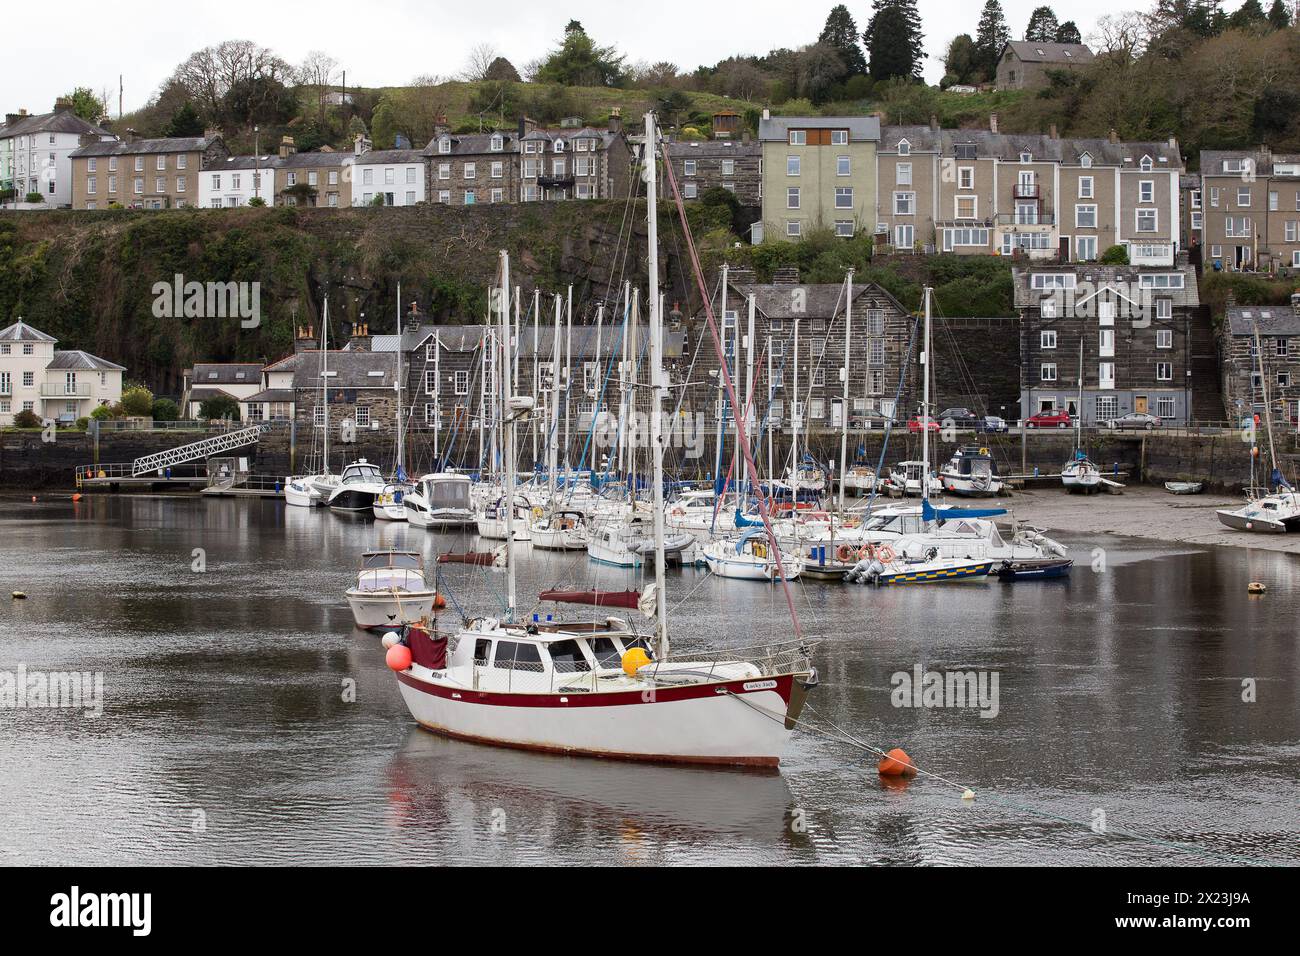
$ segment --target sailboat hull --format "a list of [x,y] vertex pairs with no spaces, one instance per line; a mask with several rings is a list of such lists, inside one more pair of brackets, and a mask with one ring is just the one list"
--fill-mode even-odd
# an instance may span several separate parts
[[415,720],[426,729],[446,736],[503,747],[612,759],[674,763],[777,767],[793,727],[789,714],[796,716],[806,690],[793,675],[662,688],[649,695],[642,691],[597,693],[499,693],[475,691],[449,683],[423,679],[407,671],[397,674],[402,695]]

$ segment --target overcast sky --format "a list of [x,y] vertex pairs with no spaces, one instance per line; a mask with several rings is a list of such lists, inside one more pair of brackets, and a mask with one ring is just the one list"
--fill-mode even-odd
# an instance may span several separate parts
[[[5,111],[48,112],[56,97],[78,86],[115,90],[111,109],[115,116],[118,75],[124,75],[126,111],[141,107],[188,53],[226,39],[249,39],[269,47],[295,65],[312,49],[326,50],[347,69],[349,85],[380,86],[401,84],[420,74],[456,75],[473,45],[489,42],[520,68],[555,44],[569,18],[577,18],[600,44],[613,44],[632,61],[672,61],[685,71],[732,54],[760,54],[779,46],[793,47],[816,40],[833,0],[730,0],[658,0],[645,8],[619,0],[556,3],[540,0],[491,0],[487,3],[342,0],[247,2],[243,0],[188,0],[181,15],[162,15],[158,4],[132,1],[122,15],[104,16],[104,4],[87,0],[61,0],[56,18],[44,29],[25,31],[9,44],[0,92]],[[949,39],[962,32],[975,33],[981,0],[918,0],[926,38],[927,79],[936,83],[942,72],[941,57]],[[1145,0],[1059,0],[1051,5],[1060,20],[1074,19],[1086,39],[1098,15],[1152,6]],[[1013,37],[1019,39],[1038,0],[1002,0]],[[872,11],[869,0],[847,4],[861,31]]]

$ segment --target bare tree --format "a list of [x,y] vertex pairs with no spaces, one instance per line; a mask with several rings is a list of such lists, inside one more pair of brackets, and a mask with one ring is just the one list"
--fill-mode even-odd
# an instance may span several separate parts
[[1094,31],[1089,38],[1098,55],[1106,57],[1122,65],[1135,61],[1142,53],[1150,38],[1148,18],[1143,14],[1131,12],[1100,16]]
[[325,126],[327,98],[338,72],[339,64],[337,60],[322,51],[310,51],[298,70],[302,84],[315,88],[317,100],[319,124],[323,132]]
[[273,51],[246,40],[230,40],[195,52],[177,67],[171,79],[186,88],[194,100],[200,105],[209,121],[218,122],[224,119],[223,99],[235,84],[250,80],[267,80],[287,84],[296,80],[296,70]]
[[468,81],[480,81],[488,78],[488,71],[499,54],[497,48],[489,43],[481,43],[470,49],[466,63],[461,72],[461,78]]

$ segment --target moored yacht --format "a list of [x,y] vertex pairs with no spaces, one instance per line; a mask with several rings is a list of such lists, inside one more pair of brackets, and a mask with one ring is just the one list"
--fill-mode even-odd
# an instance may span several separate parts
[[356,584],[345,592],[357,627],[369,630],[390,628],[429,619],[433,613],[437,594],[427,587],[422,556],[417,552],[387,550],[364,553]]
[[456,528],[472,524],[475,520],[471,497],[471,479],[466,475],[451,473],[435,473],[422,476],[417,483],[416,490],[406,495],[404,499],[408,523],[416,527],[435,528]]
[[558,509],[550,512],[530,526],[530,537],[534,547],[543,550],[586,550],[589,540],[588,526],[584,512],[576,509]]
[[1233,529],[1261,533],[1288,533],[1300,531],[1300,493],[1292,490],[1285,490],[1254,498],[1242,507],[1234,509],[1222,509],[1215,511],[1221,524]]
[[938,473],[944,492],[960,496],[973,497],[992,496],[1002,493],[1003,483],[997,473],[996,464],[988,449],[975,446],[962,446]]
[[328,507],[334,512],[373,515],[374,500],[384,491],[385,481],[379,468],[362,458],[344,468],[337,485],[333,487],[327,500]]

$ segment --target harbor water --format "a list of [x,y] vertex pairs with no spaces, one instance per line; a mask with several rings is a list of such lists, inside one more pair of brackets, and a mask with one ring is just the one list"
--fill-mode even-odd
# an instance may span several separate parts
[[[1300,863],[1299,557],[1295,554],[1169,544],[1103,535],[1062,535],[1077,563],[1066,581],[879,589],[808,581],[793,592],[820,676],[808,716],[874,747],[903,747],[929,775],[888,786],[877,773],[875,756],[826,736],[796,731],[779,773],[631,764],[505,750],[440,738],[413,726],[376,636],[355,631],[343,596],[367,547],[412,547],[426,554],[481,547],[471,538],[287,507],[279,501],[125,496],[0,502],[0,674],[102,674],[102,710],[6,705],[0,712],[0,864],[420,864],[1115,864]],[[674,569],[667,574],[675,652],[789,639],[791,623],[780,588]],[[596,567],[583,555],[536,554],[520,545],[520,606],[531,615],[536,593],[550,586],[640,587],[643,572]],[[897,691],[906,677],[962,671],[981,675],[991,695],[982,705],[934,706]],[[468,614],[500,614],[504,576],[460,565],[447,572],[448,592]],[[1264,596],[1246,593],[1250,580],[1268,584]]]

